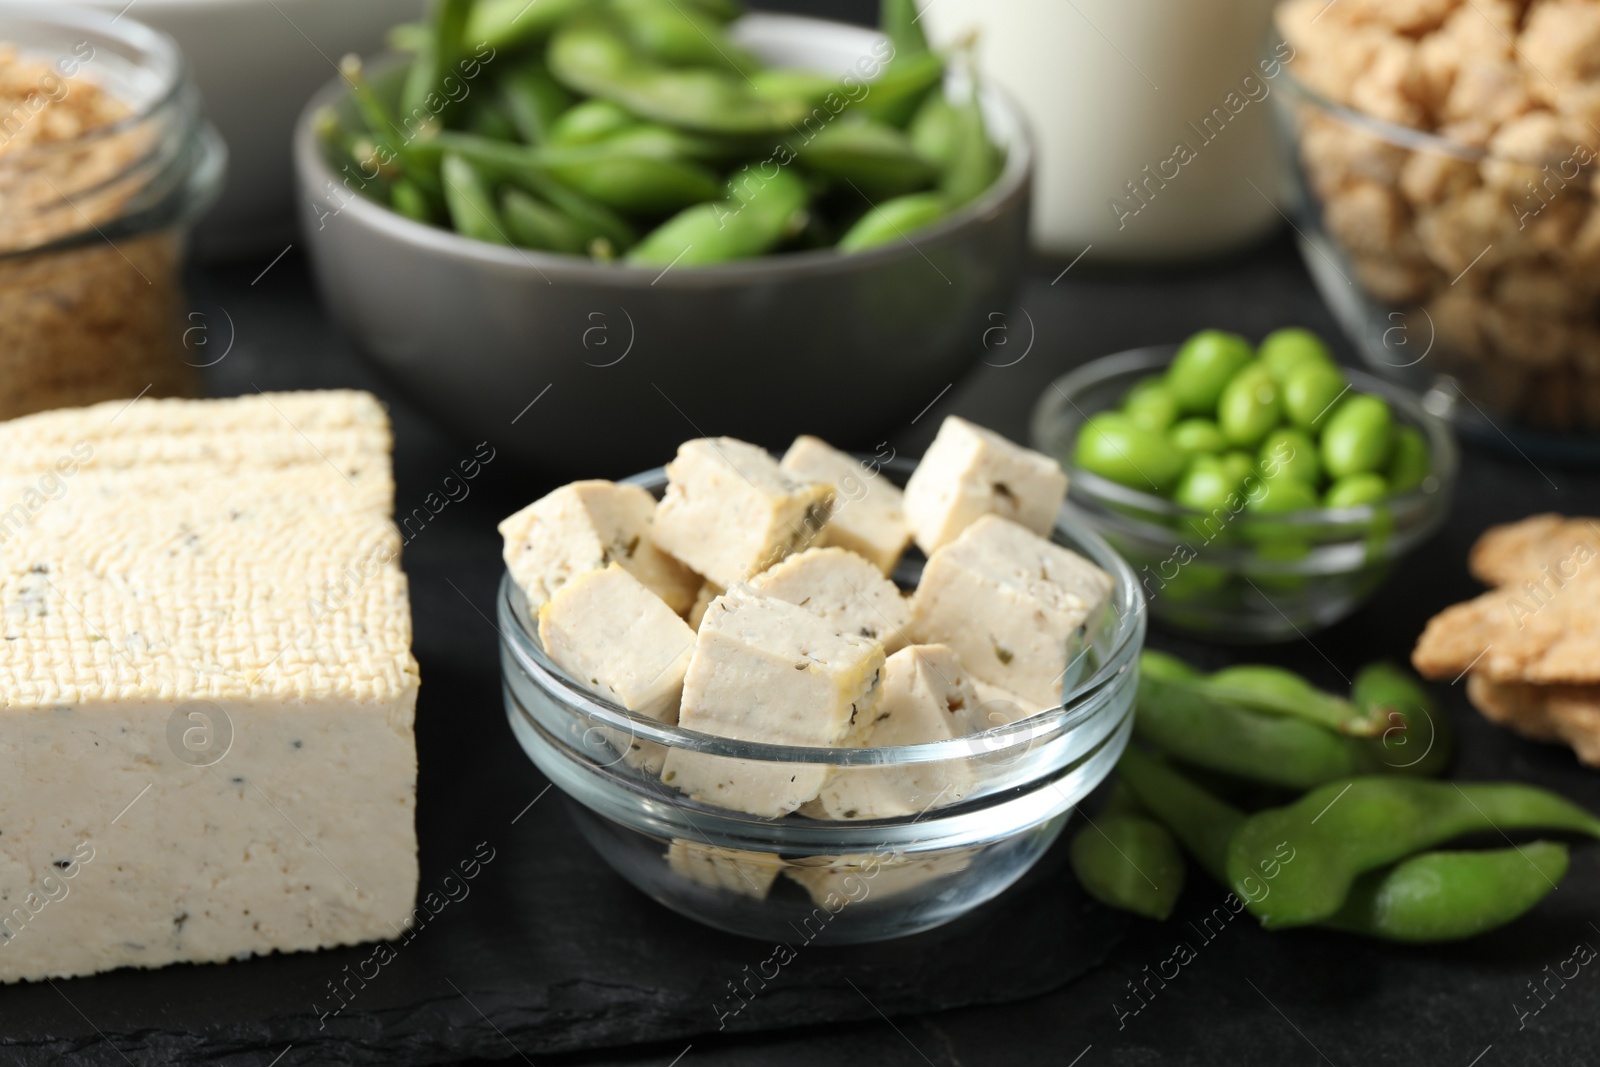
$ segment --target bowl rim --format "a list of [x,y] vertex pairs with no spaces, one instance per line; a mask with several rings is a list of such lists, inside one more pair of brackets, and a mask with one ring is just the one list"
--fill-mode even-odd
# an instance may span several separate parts
[[[1050,446],[1057,439],[1063,401],[1078,411],[1085,420],[1112,407],[1085,413],[1076,400],[1084,391],[1118,376],[1154,371],[1170,365],[1182,342],[1124,350],[1094,359],[1051,381],[1034,408],[1030,430],[1032,446],[1057,457],[1069,476],[1069,500],[1074,489],[1091,499],[1130,506],[1170,519],[1209,517],[1214,513],[1191,508],[1170,499],[1119,484],[1078,467],[1070,454]],[[1256,523],[1269,523],[1275,527],[1342,527],[1370,523],[1382,511],[1390,514],[1422,512],[1449,499],[1459,472],[1459,449],[1448,423],[1427,409],[1419,398],[1403,387],[1386,379],[1340,364],[1353,389],[1378,395],[1427,435],[1432,461],[1428,477],[1419,486],[1376,503],[1339,508],[1319,507],[1255,518]]]
[[[1006,758],[1014,749],[1026,749],[1084,726],[1107,708],[1135,672],[1147,629],[1146,601],[1134,570],[1096,531],[1076,521],[1064,506],[1058,513],[1050,540],[1079,552],[1113,575],[1115,585],[1104,623],[1115,627],[1102,660],[1088,677],[1079,679],[1058,705],[1041,710],[1009,724],[940,741],[898,746],[861,747],[780,745],[723,737],[666,724],[629,710],[587,689],[550,660],[529,630],[525,598],[507,570],[501,580],[497,596],[497,615],[513,624],[501,633],[502,643],[520,668],[544,693],[558,698],[564,711],[594,722],[596,726],[629,732],[634,739],[694,753],[757,761],[837,767],[890,766],[981,758]],[[618,481],[651,489],[666,484],[665,468],[655,468]],[[893,465],[913,466],[908,460],[895,460]],[[1079,655],[1080,660],[1093,647],[1091,643]]]
[[[912,256],[925,256],[922,247],[994,216],[1005,204],[1029,193],[1037,149],[1024,111],[992,81],[981,82],[979,96],[986,114],[1002,116],[1008,131],[1005,162],[1000,174],[981,196],[917,232],[918,241],[895,242],[844,255],[831,248],[773,254],[676,271],[620,262],[601,263],[585,257],[494,245],[410,219],[351,190],[340,197],[328,197],[325,190],[345,188],[324,157],[315,131],[317,114],[347,99],[352,89],[340,75],[320,87],[300,112],[293,133],[293,153],[299,193],[316,204],[334,206],[333,215],[351,212],[357,221],[398,241],[476,264],[536,272],[558,271],[588,283],[631,286],[643,281],[672,288],[719,288],[738,283],[765,284],[775,275],[827,275]],[[864,52],[882,34],[875,29],[832,20],[778,13],[752,12],[741,17],[735,25],[773,32],[809,25],[861,38]],[[369,65],[376,77],[405,57],[388,52]],[[959,84],[957,71],[947,70],[945,85]]]

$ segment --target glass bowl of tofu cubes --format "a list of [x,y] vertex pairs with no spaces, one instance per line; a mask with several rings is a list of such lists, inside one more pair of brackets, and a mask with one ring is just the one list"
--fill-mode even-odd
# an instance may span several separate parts
[[498,603],[506,709],[515,734],[541,772],[566,795],[572,815],[598,853],[642,892],[678,912],[725,931],[792,944],[865,942],[903,936],[947,922],[996,896],[1027,872],[1056,838],[1077,803],[1107,775],[1128,740],[1146,621],[1136,576],[1103,539],[1062,512],[1066,480],[1057,462],[953,417],[920,463],[863,459],[801,436],[781,459],[730,437],[685,442],[668,465],[619,482],[589,481],[563,486],[502,522],[507,570]]
[[1072,475],[1066,511],[1072,522],[1096,530],[1132,565],[1152,615],[1167,626],[1218,641],[1244,644],[1288,641],[1318,631],[1350,615],[1379,588],[1398,560],[1438,530],[1445,520],[1456,478],[1458,452],[1448,424],[1426,410],[1413,394],[1386,380],[1342,366],[1351,390],[1377,395],[1387,403],[1395,424],[1417,428],[1428,445],[1431,469],[1416,488],[1373,502],[1341,507],[1312,507],[1269,515],[1252,506],[1263,475],[1254,467],[1225,506],[1204,512],[1075,467],[1072,461],[1080,430],[1097,413],[1116,410],[1136,383],[1166,370],[1179,350],[1174,344],[1127,351],[1098,359],[1058,379],[1042,396],[1034,412],[1032,435],[1036,446],[1060,458]]

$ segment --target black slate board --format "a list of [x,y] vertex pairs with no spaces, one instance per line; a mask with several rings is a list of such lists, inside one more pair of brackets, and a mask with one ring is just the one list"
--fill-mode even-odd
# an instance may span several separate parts
[[[444,893],[444,880],[463,861],[479,860],[479,873],[387,962],[369,946],[211,966],[120,972],[69,981],[0,987],[0,1062],[26,1067],[70,1061],[87,1064],[423,1064],[617,1046],[714,1032],[733,983],[770,956],[773,946],[706,929],[661,907],[623,881],[590,849],[511,734],[502,705],[492,598],[501,573],[497,520],[551,487],[505,460],[491,460],[464,499],[448,505],[404,547],[423,685],[418,710],[421,891]],[[826,949],[806,945],[775,981],[726,1024],[730,1032],[845,1021],[1035,996],[1104,961],[1127,922],[1092,905],[1062,873],[1058,849],[1017,887],[956,924],[886,945]],[[303,267],[291,257],[275,268],[266,292],[248,292],[249,272],[223,273],[211,282],[238,326],[238,341],[211,384],[218,393],[340,384],[380,388],[316,319]],[[473,447],[439,437],[397,405],[397,510],[408,513]],[[346,983],[348,1006],[341,1013],[329,984]]]

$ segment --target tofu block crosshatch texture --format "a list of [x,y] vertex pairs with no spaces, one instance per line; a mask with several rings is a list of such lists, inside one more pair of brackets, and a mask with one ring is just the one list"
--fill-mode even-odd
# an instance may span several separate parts
[[122,967],[205,962],[393,938],[409,923],[417,887],[414,712],[419,683],[393,506],[390,428],[381,406],[364,392],[270,394],[220,401],[141,400],[47,413],[0,424],[0,508],[0,578],[0,747],[8,764],[0,785],[0,981],[73,976]]

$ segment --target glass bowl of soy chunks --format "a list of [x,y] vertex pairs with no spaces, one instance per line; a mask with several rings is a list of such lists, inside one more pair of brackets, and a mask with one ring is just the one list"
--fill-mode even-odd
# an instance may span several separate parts
[[395,26],[389,41],[407,59],[372,78],[358,58],[347,57],[340,69],[358,104],[358,121],[346,122],[331,108],[318,114],[315,127],[330,166],[350,178],[355,191],[412,220],[492,244],[656,269],[704,266],[778,253],[828,249],[847,254],[907,240],[981,200],[1004,171],[1005,153],[990,133],[967,52],[935,51],[924,37],[913,0],[883,0],[880,38],[848,68],[822,54],[816,68],[772,65],[742,36],[736,0],[436,0],[425,21]]
[[948,418],[920,463],[852,455],[802,435],[780,458],[731,437],[686,441],[668,465],[623,481],[583,480],[555,490],[502,522],[507,570],[498,607],[507,713],[514,733],[538,769],[566,795],[573,817],[597,853],[649,896],[694,919],[748,936],[835,943],[884,940],[943,924],[1005,890],[1042,856],[1127,743],[1145,616],[1133,573],[1100,538],[1063,520],[1064,477],[1057,463],[957,417]]

